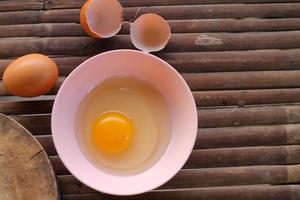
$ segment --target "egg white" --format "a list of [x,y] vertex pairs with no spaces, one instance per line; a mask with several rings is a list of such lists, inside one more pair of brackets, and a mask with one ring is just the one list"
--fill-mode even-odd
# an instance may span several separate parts
[[[148,168],[156,162],[166,148],[170,137],[170,122],[168,110],[165,100],[159,92],[144,82],[130,78],[115,78],[104,82],[92,90],[83,100],[78,111],[76,127],[79,143],[86,156],[90,160],[100,168],[115,173],[135,173],[140,172]],[[128,117],[132,122],[134,129],[134,134],[132,142],[128,149],[117,155],[107,155],[96,149],[91,138],[91,129],[97,117],[108,112],[118,112]]]

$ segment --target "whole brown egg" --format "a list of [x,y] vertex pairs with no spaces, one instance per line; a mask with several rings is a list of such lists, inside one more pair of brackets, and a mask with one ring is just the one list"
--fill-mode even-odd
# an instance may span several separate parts
[[4,85],[8,92],[14,95],[24,97],[33,97],[45,94],[45,93],[49,92],[56,82],[58,77],[58,69],[56,63],[51,59],[47,56],[40,54],[28,54],[17,59],[11,63],[9,65],[4,72],[3,81]]

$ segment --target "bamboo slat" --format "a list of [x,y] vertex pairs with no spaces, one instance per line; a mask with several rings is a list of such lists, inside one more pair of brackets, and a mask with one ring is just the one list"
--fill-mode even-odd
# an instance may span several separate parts
[[[246,19],[204,19],[182,20],[172,20],[168,21],[172,31],[172,33],[196,33],[219,32],[237,32],[258,31],[271,31],[275,30],[279,31],[290,30],[298,30],[300,26],[298,18],[262,19],[244,18]],[[126,23],[120,33],[125,34],[129,33],[129,29],[130,27],[128,23]]]
[[300,152],[300,145],[295,145],[293,146],[287,146],[265,147],[252,147],[234,148],[214,149],[194,150],[191,155],[184,167],[185,168],[198,168],[221,167],[243,166],[252,165],[268,165],[291,164],[295,164],[300,163],[300,157],[298,156]]
[[0,11],[11,11],[28,10],[36,10],[43,9],[43,1],[41,0],[28,0],[24,1],[12,0],[10,1],[0,1]]
[[200,107],[211,106],[243,106],[247,105],[268,104],[291,103],[296,103],[300,102],[300,89],[296,88],[289,89],[273,89],[251,90],[241,90],[219,91],[196,91],[192,93],[195,99],[196,104]]
[[[150,1],[130,0],[119,0],[120,3],[125,7],[147,6],[160,6],[181,5],[187,5],[208,4],[223,4],[242,3],[285,3],[300,2],[299,0],[288,0],[290,1],[282,0],[154,0]],[[47,9],[60,8],[78,8],[82,6],[84,2],[84,0],[74,1],[76,0],[50,0],[51,4],[46,6]]]
[[[259,126],[242,127],[236,128],[221,128],[199,129],[196,142],[194,148],[195,150],[200,149],[224,148],[227,147],[227,149],[239,150],[239,148],[231,148],[234,147],[249,147],[251,151],[256,151],[254,147],[252,149],[251,146],[289,145],[298,144],[300,143],[300,139],[298,131],[300,125],[294,124],[290,124],[288,125]],[[57,154],[53,142],[51,135],[36,135],[37,140],[42,144],[48,154],[52,156]],[[298,146],[282,146],[285,148],[295,148],[296,150],[291,150],[291,152],[297,151]],[[294,153],[287,155],[286,159],[292,160],[296,160],[299,158],[288,158],[288,156],[293,156],[296,154]],[[276,146],[271,148],[277,149]]]
[[24,24],[45,23],[74,23],[79,22],[79,14],[80,10],[78,9],[64,9],[60,10],[48,10],[50,11],[38,10],[15,11],[9,12],[0,12],[0,25],[9,25]]
[[[300,100],[300,89],[296,88],[292,89],[274,89],[266,90],[268,89],[258,90],[241,90],[219,91],[194,91],[193,94],[197,106],[200,107],[232,106],[239,106],[241,107],[249,105],[271,104],[288,103],[298,103]],[[0,112],[4,114],[10,115],[27,114],[44,114],[51,113],[54,100],[45,100],[23,101],[0,101]]]
[[[282,0],[154,0],[150,1],[130,0],[119,0],[122,5],[126,7],[147,6],[159,6],[182,5],[186,5],[209,4],[222,4],[243,3],[287,3],[300,2],[299,0],[288,0],[290,1]],[[9,1],[0,1],[0,11],[13,11],[30,10],[51,9],[74,8],[80,8],[86,0],[46,0],[48,1],[40,0],[28,0],[24,2],[21,2],[17,0],[11,0]]]
[[[137,16],[148,13],[154,13],[158,14],[167,19],[200,19],[223,18],[235,18],[239,19],[252,17],[255,18],[286,18],[288,17],[295,18],[300,16],[299,10],[300,4],[298,3],[280,4],[282,3],[275,3],[271,4],[238,4],[216,5],[204,5],[182,6],[156,7],[143,7],[129,8],[125,9],[124,16],[125,21],[133,21]],[[240,12],[235,12],[238,10]]]
[[[165,184],[158,189],[170,189],[208,187],[217,186],[230,186],[243,185],[266,184],[286,184],[298,182],[300,178],[299,173],[300,168],[299,165],[275,165],[271,166],[263,166],[231,167],[219,168],[197,169],[185,169],[180,171],[175,177]],[[84,193],[90,193],[95,191],[81,183],[71,175],[64,175],[62,176],[58,176],[58,181],[61,187],[61,194]]]
[[189,52],[198,51],[223,51],[242,50],[265,49],[281,49],[298,48],[300,41],[300,31],[291,31],[287,32],[283,31],[281,32],[260,32],[238,33],[218,33],[196,34],[173,34],[170,41],[164,50],[164,52],[184,52],[191,51]]
[[[295,70],[300,69],[300,49],[274,50],[259,50],[243,51],[211,52],[177,53],[161,53],[157,55],[172,65],[177,70],[181,72],[205,72],[240,71],[257,71],[280,70]],[[76,67],[90,57],[53,57],[58,66],[60,76],[67,76]],[[0,59],[0,75],[2,76],[3,72],[6,67],[12,60],[10,59]]]
[[[191,156],[188,161],[183,168],[195,168],[216,167],[258,165],[285,164],[295,164],[299,163],[299,150],[300,146],[293,146],[254,147],[252,147],[218,149],[202,150],[194,150]],[[48,155],[50,155],[50,159],[52,163],[57,175],[65,175],[70,173],[65,167],[58,156],[53,143],[51,136],[36,136],[37,140],[42,144]]]
[[[296,145],[292,146],[288,146],[254,147],[232,148],[218,149],[214,149],[194,150],[191,155],[187,162],[183,168],[186,169],[198,169],[202,168],[225,167],[241,166],[260,165],[276,165],[297,164],[300,160],[299,156],[300,151],[300,147]],[[52,163],[57,175],[64,175],[71,173],[67,170],[58,156],[51,156],[50,159]],[[47,152],[51,152],[51,150],[46,149]]]
[[[202,109],[198,110],[198,126],[201,128],[232,127],[244,126],[257,125],[265,125],[288,124],[300,123],[300,105],[286,106],[280,105],[282,106],[266,106],[260,107],[238,108],[229,108],[207,109]],[[16,115],[10,116],[22,124],[34,134],[39,135],[43,134],[47,134],[51,133],[50,126],[51,115],[45,114],[41,115]]]
[[300,143],[300,137],[299,133],[300,125],[296,124],[289,124],[285,125],[258,126],[231,127],[221,128],[202,128],[198,130],[197,138],[194,149],[213,148],[236,147],[258,146],[275,145],[298,144]]
[[57,23],[53,24],[49,23],[44,23],[46,24],[32,24],[10,25],[6,25],[0,26],[0,36],[1,38],[10,37],[50,37],[69,36],[86,36],[81,27],[80,24],[72,23]]
[[[124,8],[124,21],[133,21],[138,16],[147,13],[156,13],[167,19],[203,19],[226,18],[235,18],[239,19],[252,17],[253,18],[295,18],[300,16],[299,9],[300,11],[300,3],[276,3],[272,4],[247,4],[203,5],[172,6],[168,7],[140,7]],[[80,9],[60,9],[56,10],[49,10],[45,11],[41,10],[0,12],[0,25],[21,24],[46,23],[58,23],[79,22],[79,15]],[[239,9],[239,13],[235,11]]]
[[[208,19],[186,20],[172,20],[168,21],[171,28],[172,33],[197,33],[220,32],[239,32],[262,31],[279,31],[300,30],[300,18],[272,19],[257,19],[247,18],[245,19]],[[41,24],[32,24],[10,25],[6,25],[0,26],[0,38],[13,37],[63,37],[67,36],[71,37],[78,36],[86,36],[82,29],[80,25],[75,23],[45,23]],[[123,26],[119,34],[129,34],[130,24],[126,22]]]
[[50,0],[49,3],[46,4],[46,9],[55,9],[59,8],[57,9],[68,8],[81,8],[86,1],[87,0]]
[[240,167],[234,167],[218,168],[182,170],[172,179],[161,187],[161,189],[188,188],[215,186],[247,185],[252,184],[281,184],[294,183],[299,182],[299,175],[300,165],[277,165],[275,166],[262,166]]
[[97,199],[124,200],[156,199],[162,199],[183,200],[181,199],[190,200],[233,200],[231,199],[240,200],[272,200],[276,199],[285,200],[294,200],[299,198],[300,189],[300,185],[282,185],[278,186],[258,185],[252,186],[214,187],[205,188],[189,189],[167,190],[153,191],[140,195],[133,196],[127,197],[120,197],[108,195],[101,193],[95,193],[73,194],[66,194],[62,195],[62,200],[80,200],[84,199],[93,200]]
[[[300,45],[300,31],[282,31],[278,32],[265,32],[231,33],[216,33],[198,34],[194,33],[188,34],[173,34],[171,40],[163,51],[164,52],[181,52],[192,51],[196,52],[200,51],[231,51],[244,50],[267,49],[281,49],[298,48]],[[0,39],[0,58],[10,57],[14,57],[30,53],[37,52],[55,55],[94,55],[107,50],[129,48],[134,49],[129,37],[124,35],[118,35],[113,38],[104,40],[97,40],[86,37],[56,37],[34,38],[10,38]]]
[[[288,0],[290,1],[284,0],[159,0],[145,1],[145,2],[138,0],[120,0],[121,4],[125,6],[160,6],[179,5],[185,5],[196,4],[194,5],[201,4],[231,4],[235,3],[240,4],[259,3],[277,3],[300,2],[299,0]],[[58,2],[61,0],[53,0]]]
[[198,109],[198,126],[202,128],[230,127],[237,126],[260,125],[288,124],[299,123],[300,121],[300,105],[289,106],[285,106],[281,105],[282,106],[265,106],[259,107],[237,108],[229,108],[207,109]]
[[300,71],[294,70],[296,71],[275,71],[253,72],[237,72],[231,73],[227,72],[213,73],[186,73],[182,74],[183,78],[185,79],[191,90],[213,90],[244,89],[254,89],[277,88],[294,88],[300,86]]
[[300,50],[298,49],[276,50],[271,49],[267,50],[259,50],[241,51],[199,52],[166,53],[157,54],[168,62],[179,71],[184,72],[211,72],[234,71],[250,71],[273,70],[286,70],[291,69],[296,70],[300,64]]
[[[199,129],[194,149],[202,149],[223,148],[242,147],[261,146],[284,145],[292,145],[300,143],[300,138],[298,132],[300,125],[296,124],[291,124],[287,125],[260,126],[241,127],[235,128],[230,127],[228,128],[221,128]],[[37,140],[41,143],[50,156],[57,155],[53,142],[51,135],[36,135]]]
[[[289,88],[295,88],[300,86],[300,73],[299,69],[294,71],[279,71],[257,72],[238,72],[230,73],[226,72],[214,73],[188,73],[181,74],[189,86],[193,91],[204,90],[227,90],[256,89]],[[49,94],[55,94],[63,82],[65,78],[61,76],[58,80],[56,85],[53,89]],[[4,86],[2,81],[0,81],[0,96],[10,95],[9,94]]]
[[[195,91],[204,90],[206,91],[211,90],[233,90],[256,89],[289,88],[295,88],[300,86],[300,73],[299,69],[294,71],[279,71],[257,72],[238,72],[230,73],[226,72],[214,73],[188,73],[181,74],[189,86],[191,90]],[[55,94],[63,82],[65,78],[60,76],[55,87],[50,94]],[[9,95],[4,86],[2,81],[0,81],[0,95],[2,96]]]

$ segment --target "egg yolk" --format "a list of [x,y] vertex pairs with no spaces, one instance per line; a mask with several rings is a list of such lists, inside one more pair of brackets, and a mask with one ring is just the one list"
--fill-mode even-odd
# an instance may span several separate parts
[[129,146],[132,141],[134,130],[132,123],[129,118],[124,115],[120,113],[114,112],[110,112],[104,114],[97,118],[93,125],[92,130],[92,141],[96,147],[98,149],[102,152],[109,155],[114,155],[119,154],[125,151]]

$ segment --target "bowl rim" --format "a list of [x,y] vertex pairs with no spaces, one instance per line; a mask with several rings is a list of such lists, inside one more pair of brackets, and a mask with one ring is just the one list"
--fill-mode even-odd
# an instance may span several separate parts
[[[191,91],[185,80],[183,78],[171,65],[162,59],[154,55],[149,54],[149,53],[136,50],[128,49],[119,49],[117,50],[107,51],[96,55],[89,58],[80,64],[66,77],[57,94],[53,105],[51,119],[51,127],[53,140],[55,148],[58,154],[62,161],[65,166],[75,178],[89,187],[95,190],[108,194],[123,196],[134,195],[141,194],[152,190],[166,183],[178,173],[186,162],[190,156],[196,141],[197,136],[198,124],[198,120],[197,107]],[[178,168],[172,173],[167,176],[163,175],[164,176],[163,181],[152,181],[155,183],[150,187],[140,187],[143,189],[136,189],[136,192],[118,192],[117,189],[113,191],[111,190],[107,191],[97,187],[92,184],[88,182],[83,180],[74,173],[72,167],[65,163],[61,155],[63,154],[58,147],[57,141],[59,133],[55,133],[54,128],[54,119],[57,114],[56,110],[57,110],[58,99],[62,96],[62,91],[64,90],[65,84],[70,78],[75,72],[76,74],[79,69],[92,59],[96,59],[99,57],[109,54],[114,54],[121,52],[130,52],[141,55],[145,56],[149,56],[156,60],[160,62],[165,66],[169,68],[172,72],[176,74],[177,78],[179,78],[181,83],[189,96],[192,99],[193,105],[190,106],[194,108],[191,118],[193,121],[193,129],[194,129],[192,145],[187,148],[188,154],[186,154],[186,157],[182,157],[180,164],[177,164]],[[133,176],[138,176],[138,174]]]

